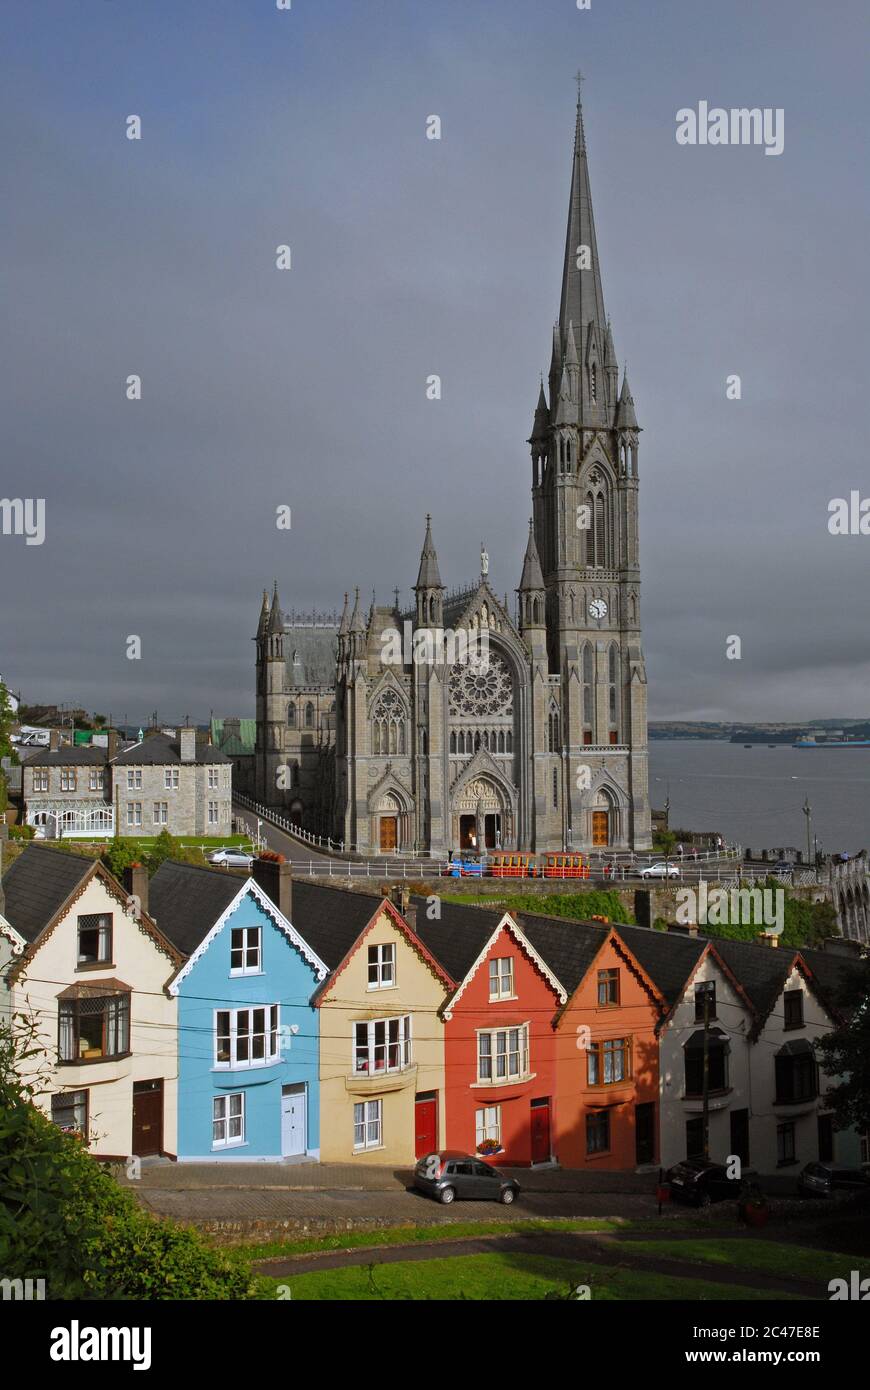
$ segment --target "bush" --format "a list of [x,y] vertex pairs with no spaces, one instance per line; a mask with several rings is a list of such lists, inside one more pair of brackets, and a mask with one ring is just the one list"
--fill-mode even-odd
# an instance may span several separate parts
[[10,839],[16,839],[29,840],[34,838],[35,834],[35,828],[30,825],[23,825],[13,824],[8,827]]
[[257,1284],[240,1255],[213,1250],[196,1231],[155,1218],[139,1207],[131,1192],[118,1186],[109,1172],[87,1153],[79,1139],[63,1133],[32,1104],[34,1088],[23,1085],[15,1069],[25,1057],[36,1056],[32,1024],[18,1018],[14,1037],[9,1025],[0,1024],[0,1269],[5,1277],[45,1279],[48,1299],[208,1299],[235,1300],[256,1297]]

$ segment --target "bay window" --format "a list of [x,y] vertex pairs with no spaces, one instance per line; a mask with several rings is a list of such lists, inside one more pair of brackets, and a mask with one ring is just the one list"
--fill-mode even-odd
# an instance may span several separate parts
[[529,1069],[528,1034],[528,1024],[519,1027],[478,1032],[478,1081],[498,1084],[527,1074]]
[[222,1069],[258,1067],[271,1064],[279,1059],[279,1005],[215,1011],[215,1066]]
[[393,1018],[354,1023],[354,1072],[358,1074],[369,1074],[398,1071],[410,1065],[412,1053],[411,1046],[411,1016]]

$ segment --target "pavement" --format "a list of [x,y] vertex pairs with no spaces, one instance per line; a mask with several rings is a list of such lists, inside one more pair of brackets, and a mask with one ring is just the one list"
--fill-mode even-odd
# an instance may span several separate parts
[[492,1202],[465,1201],[447,1209],[411,1187],[412,1170],[367,1165],[302,1163],[248,1164],[194,1164],[161,1161],[143,1164],[140,1180],[120,1179],[152,1213],[194,1224],[229,1237],[295,1230],[331,1230],[370,1225],[441,1224],[463,1220],[513,1220],[532,1217],[639,1216],[655,1214],[656,1173],[591,1173],[552,1168],[504,1170],[516,1178],[522,1189],[519,1201],[511,1208]]

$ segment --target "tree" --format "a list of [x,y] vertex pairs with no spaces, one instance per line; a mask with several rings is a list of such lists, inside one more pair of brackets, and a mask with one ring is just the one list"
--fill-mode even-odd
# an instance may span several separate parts
[[[9,757],[14,765],[18,763],[18,756],[14,746],[11,741],[11,726],[13,722],[13,714],[6,685],[0,680],[0,757]],[[8,804],[7,782],[4,774],[0,770],[0,812],[4,812]]]
[[865,957],[842,985],[839,996],[832,1001],[840,1010],[847,1021],[815,1044],[823,1069],[830,1075],[844,1078],[826,1093],[826,1101],[834,1113],[836,1126],[842,1129],[854,1126],[861,1134],[870,1134],[870,957]]
[[164,828],[157,836],[153,845],[147,855],[148,868],[153,872],[157,870],[163,862],[173,856],[175,846],[173,838],[169,831]]

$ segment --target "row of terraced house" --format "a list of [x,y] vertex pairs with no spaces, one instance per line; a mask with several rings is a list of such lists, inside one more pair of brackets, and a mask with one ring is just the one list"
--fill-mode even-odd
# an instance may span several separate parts
[[769,1173],[820,1158],[853,1164],[868,1156],[855,1132],[834,1129],[814,1044],[842,1021],[841,993],[856,959],[840,951],[792,949],[460,905],[445,898],[405,900],[296,880],[280,856],[261,855],[249,876],[166,861],[151,878],[135,865],[123,886],[98,862],[48,846],[29,845],[3,876],[0,903],[0,1016],[32,1017],[44,1052],[23,1065],[49,1067],[49,1082],[39,1102],[60,1126],[78,1133],[99,1158],[160,1154],[183,1160],[313,1160],[408,1165],[428,1151],[447,1148],[483,1154],[498,1164],[617,1169],[670,1164],[703,1150],[704,1052],[707,1056],[710,1153],[715,1159],[737,1153],[755,1171]]

